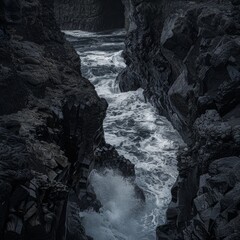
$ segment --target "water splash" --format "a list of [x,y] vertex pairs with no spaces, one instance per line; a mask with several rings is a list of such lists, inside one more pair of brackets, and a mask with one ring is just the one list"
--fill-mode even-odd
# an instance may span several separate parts
[[109,106],[104,124],[105,135],[106,141],[116,146],[118,152],[128,158],[135,164],[136,174],[136,183],[143,189],[146,199],[146,203],[143,207],[135,197],[133,185],[127,180],[109,170],[102,172],[94,171],[91,176],[90,181],[94,188],[98,198],[101,202],[103,206],[100,213],[90,212],[85,212],[81,214],[85,228],[88,234],[98,240],[151,240],[155,239],[155,230],[157,225],[164,223],[167,206],[170,200],[170,190],[177,177],[176,154],[179,144],[182,144],[181,139],[170,123],[165,118],[158,115],[152,106],[144,101],[141,89],[132,92],[120,93],[115,81],[118,74],[125,66],[124,62],[121,55],[122,54],[124,35],[123,31],[118,31],[114,33],[88,33],[79,31],[69,32],[68,30],[69,37],[81,57],[82,63],[82,73],[86,77],[95,85],[96,90],[100,96],[105,98],[108,102]]
[[95,239],[102,240],[115,240],[123,239],[136,240],[136,237],[141,230],[141,227],[137,220],[141,212],[141,208],[142,204],[135,196],[135,192],[134,187],[130,182],[119,175],[115,173],[111,170],[106,170],[103,172],[98,172],[94,171],[91,175],[90,181],[94,188],[99,199],[103,205],[103,206],[100,212],[101,213],[87,212],[82,213],[83,219],[83,223],[85,227],[87,234],[91,236]]

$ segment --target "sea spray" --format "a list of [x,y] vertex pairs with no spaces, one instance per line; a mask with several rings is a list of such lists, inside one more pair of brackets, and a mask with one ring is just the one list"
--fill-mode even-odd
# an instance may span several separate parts
[[86,229],[86,233],[95,238],[93,239],[103,240],[124,239],[135,240],[137,235],[141,230],[141,226],[138,221],[139,217],[143,211],[142,207],[143,205],[142,201],[138,199],[135,193],[135,189],[133,184],[129,181],[117,173],[114,173],[113,170],[106,169],[104,172],[93,171],[90,177],[90,181],[95,191],[98,198],[102,204],[102,209],[101,207],[100,213],[92,212],[93,211],[80,213],[83,218],[83,223]]
[[165,212],[171,196],[170,190],[177,177],[177,170],[176,153],[180,144],[182,144],[181,139],[170,123],[165,118],[158,115],[152,105],[145,102],[142,90],[133,91],[121,93],[116,85],[116,77],[123,69],[125,65],[122,56],[122,50],[124,47],[124,32],[120,30],[111,34],[93,33],[82,32],[80,31],[67,32],[68,38],[72,43],[81,57],[81,68],[83,75],[93,83],[100,97],[104,97],[108,101],[109,105],[104,123],[105,138],[107,142],[115,146],[119,153],[129,159],[135,164],[136,176],[136,183],[143,189],[146,199],[144,208],[139,202],[134,193],[132,183],[109,170],[102,172],[94,171],[91,176],[90,181],[96,191],[97,197],[102,203],[102,207],[100,213],[92,212],[87,212],[81,213],[85,228],[88,234],[96,240],[155,240],[155,232],[157,225],[164,223],[165,219]]

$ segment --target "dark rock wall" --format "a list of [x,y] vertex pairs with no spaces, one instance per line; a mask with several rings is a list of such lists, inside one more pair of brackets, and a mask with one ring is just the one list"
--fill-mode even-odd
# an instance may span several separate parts
[[[90,82],[81,76],[79,57],[72,47],[65,39],[54,19],[53,8],[53,2],[42,0],[27,0],[23,1],[13,0],[1,0],[0,29],[0,149],[0,240],[13,240],[17,239],[28,240],[90,239],[85,234],[80,222],[79,213],[81,209],[92,208],[98,210],[100,206],[87,180],[89,173],[97,162],[99,167],[105,165],[118,168],[127,176],[134,176],[134,166],[127,160],[119,156],[114,148],[105,143],[102,124],[106,112],[107,104],[104,99],[99,98]],[[109,163],[104,157],[107,153]]]
[[140,87],[144,89],[144,95],[158,110],[160,114],[167,116],[189,145],[187,149],[180,151],[178,159],[179,177],[172,191],[172,201],[167,212],[167,223],[157,229],[158,240],[171,239],[239,239],[240,235],[240,206],[239,191],[240,181],[239,177],[240,155],[240,17],[240,1],[190,1],[176,0],[172,1],[164,0],[160,1],[152,0],[141,1],[133,0],[124,0],[128,14],[129,20],[128,33],[124,55],[128,67],[119,75],[118,80],[122,91],[134,90]]
[[62,29],[69,30],[77,30],[96,31],[100,31],[117,28],[123,28],[125,24],[124,7],[121,0],[63,0],[54,0],[55,15],[58,23]]

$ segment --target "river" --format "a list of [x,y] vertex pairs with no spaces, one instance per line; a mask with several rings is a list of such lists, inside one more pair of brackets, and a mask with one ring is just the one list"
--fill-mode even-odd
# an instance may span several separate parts
[[106,118],[104,122],[105,137],[107,142],[115,146],[119,153],[129,159],[135,164],[136,176],[136,183],[143,189],[146,199],[144,206],[135,196],[134,191],[134,187],[131,182],[109,169],[101,172],[97,171],[93,171],[90,177],[90,181],[94,188],[98,198],[102,202],[102,207],[100,213],[90,211],[81,213],[82,220],[87,234],[97,240],[154,240],[157,225],[164,223],[166,209],[171,197],[170,190],[176,179],[178,174],[177,169],[176,154],[179,147],[182,143],[181,138],[166,118],[158,115],[153,106],[145,102],[141,90],[123,93],[120,92],[115,80],[118,74],[125,66],[124,60],[121,55],[124,47],[125,32],[121,30],[112,32],[96,33],[91,33],[80,31],[65,31],[68,39],[73,45],[81,58],[81,68],[83,76],[89,79],[94,85],[100,97],[104,97],[109,104]]

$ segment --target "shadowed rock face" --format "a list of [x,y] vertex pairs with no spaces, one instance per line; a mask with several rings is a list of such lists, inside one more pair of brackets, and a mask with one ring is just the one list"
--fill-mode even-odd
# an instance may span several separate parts
[[[134,166],[128,160],[121,158],[113,147],[105,143],[102,124],[107,108],[107,104],[105,100],[98,97],[92,84],[80,74],[80,60],[73,48],[65,39],[54,19],[52,1],[39,0],[23,1],[1,1],[0,42],[0,183],[0,239],[7,240],[23,239],[28,240],[91,239],[86,236],[79,217],[79,211],[90,207],[98,210],[100,206],[86,179],[97,161],[97,166],[105,166],[118,168],[126,176],[134,176]],[[103,162],[107,154],[109,161]]]
[[0,8],[1,6],[0,12],[1,16],[1,20],[4,20],[10,23],[16,23],[21,21],[21,1],[19,0],[2,0],[0,3]]
[[55,0],[54,2],[55,14],[57,21],[62,29],[71,30],[99,31],[117,28],[123,28],[125,19],[124,16],[124,7],[121,0],[68,0]]
[[240,235],[239,214],[239,187],[240,141],[239,135],[240,131],[240,24],[240,1],[183,1],[179,0],[169,1],[156,1],[152,0],[140,1],[134,0],[130,1],[124,0],[129,20],[128,33],[124,55],[128,67],[119,75],[118,80],[122,91],[134,90],[140,87],[144,88],[144,95],[159,111],[159,113],[168,117],[181,134],[188,144],[189,148],[179,152],[178,163],[179,177],[172,191],[172,200],[167,213],[167,225],[158,227],[157,234],[159,240],[168,239],[238,239]]

